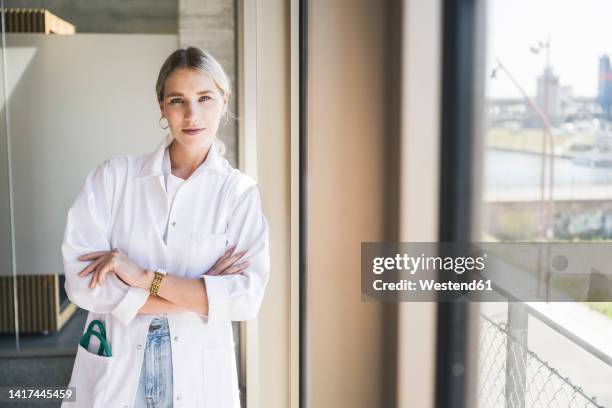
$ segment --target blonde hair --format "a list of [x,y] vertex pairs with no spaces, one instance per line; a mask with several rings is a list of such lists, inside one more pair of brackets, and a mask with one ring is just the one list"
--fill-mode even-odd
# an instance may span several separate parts
[[[230,114],[228,110],[229,100],[231,93],[231,87],[229,78],[219,62],[208,52],[202,49],[195,47],[179,48],[167,57],[160,70],[156,84],[156,91],[158,102],[162,102],[164,98],[164,87],[167,79],[174,70],[182,68],[188,68],[200,71],[211,78],[221,93],[225,102],[223,110],[224,122],[228,122]],[[215,135],[213,142],[221,156],[224,155],[226,150],[224,143]]]

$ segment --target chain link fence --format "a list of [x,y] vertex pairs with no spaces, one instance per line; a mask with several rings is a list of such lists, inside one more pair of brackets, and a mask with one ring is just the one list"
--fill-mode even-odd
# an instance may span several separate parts
[[496,323],[482,314],[480,318],[479,371],[478,390],[479,408],[542,408],[546,407],[565,408],[604,408],[597,403],[596,399],[585,394],[581,388],[571,382],[569,378],[564,376],[528,349],[516,338],[512,336],[505,323]]

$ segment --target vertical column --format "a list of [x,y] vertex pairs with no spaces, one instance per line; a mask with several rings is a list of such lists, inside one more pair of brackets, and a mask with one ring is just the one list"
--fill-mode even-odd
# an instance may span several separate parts
[[[212,53],[219,61],[229,76],[232,86],[232,95],[229,108],[231,116],[237,117],[237,69],[236,4],[235,0],[179,0],[178,18],[179,22],[179,43],[180,47],[194,46],[202,48]],[[219,138],[226,144],[226,158],[236,168],[238,163],[237,140],[237,120],[231,117],[229,122],[219,130]]]
[[525,403],[526,381],[527,349],[528,327],[528,314],[522,303],[514,302],[508,302],[508,330],[506,362],[506,383],[505,392],[506,406],[514,408],[525,408]]

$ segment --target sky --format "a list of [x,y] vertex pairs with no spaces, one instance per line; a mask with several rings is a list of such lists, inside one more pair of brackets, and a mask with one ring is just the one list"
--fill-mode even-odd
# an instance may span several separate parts
[[[536,78],[545,65],[545,54],[533,54],[529,48],[550,37],[550,56],[552,68],[559,77],[562,86],[572,86],[574,96],[593,97],[597,95],[599,57],[604,54],[612,55],[612,0],[487,0],[487,76],[495,65],[494,57],[498,57],[529,95],[533,96],[536,92]],[[504,73],[500,72],[495,79],[487,79],[487,95],[492,98],[509,97],[520,97],[520,93]]]

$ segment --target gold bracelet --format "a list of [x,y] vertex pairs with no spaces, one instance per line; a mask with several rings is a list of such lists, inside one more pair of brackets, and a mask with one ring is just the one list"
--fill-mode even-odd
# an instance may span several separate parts
[[151,295],[157,296],[159,288],[161,284],[162,279],[166,276],[165,271],[159,272],[161,271],[157,270],[155,272],[155,276],[149,291]]

